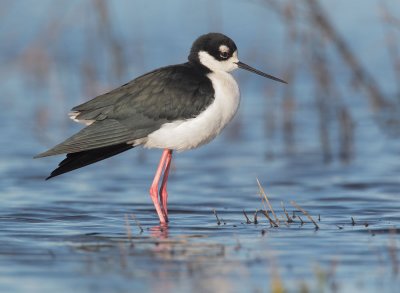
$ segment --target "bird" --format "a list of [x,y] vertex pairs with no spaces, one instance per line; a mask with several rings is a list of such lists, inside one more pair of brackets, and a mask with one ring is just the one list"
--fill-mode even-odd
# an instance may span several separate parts
[[240,101],[239,87],[231,72],[238,68],[246,70],[275,81],[287,83],[283,80],[265,73],[239,61],[237,46],[232,39],[221,33],[208,33],[196,38],[191,47],[187,62],[159,68],[140,76],[125,84],[75,107],[68,113],[71,120],[87,125],[77,133],[50,149],[35,156],[35,158],[66,154],[66,156],[45,180],[103,160],[139,146],[146,148],[157,148],[163,150],[149,193],[161,224],[165,224],[169,221],[167,203],[168,198],[167,185],[173,152],[190,150],[206,144],[216,137],[232,119],[237,111]]

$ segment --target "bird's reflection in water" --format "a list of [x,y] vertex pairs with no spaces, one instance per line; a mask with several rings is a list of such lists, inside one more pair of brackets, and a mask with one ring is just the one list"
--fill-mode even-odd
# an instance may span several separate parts
[[173,259],[177,250],[182,250],[179,248],[187,242],[180,239],[173,239],[169,237],[169,229],[168,224],[159,223],[160,225],[149,228],[150,234],[153,240],[155,245],[152,249],[152,252],[158,259],[169,260]]
[[160,223],[160,225],[149,228],[151,237],[163,240],[163,239],[167,239],[169,235],[169,229],[168,224],[164,223]]

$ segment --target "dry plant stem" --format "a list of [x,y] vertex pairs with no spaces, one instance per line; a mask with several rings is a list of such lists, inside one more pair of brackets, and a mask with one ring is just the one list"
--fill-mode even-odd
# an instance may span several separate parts
[[300,216],[297,216],[299,219],[301,223],[301,226],[304,225],[304,222]]
[[[388,50],[393,67],[395,76],[397,81],[400,81],[400,50],[398,43],[398,39],[393,29],[396,28],[400,29],[400,19],[395,18],[393,14],[389,10],[384,3],[381,4],[382,16],[386,29],[386,41]],[[398,82],[398,92],[400,92],[400,85]],[[389,24],[389,28],[387,28],[388,26]]]
[[309,7],[312,18],[313,17],[316,27],[320,29],[322,33],[330,39],[338,52],[347,63],[350,69],[352,70],[355,80],[365,88],[366,88],[370,98],[370,102],[374,110],[382,109],[387,103],[377,83],[362,66],[345,41],[338,33],[330,22],[326,14],[323,10],[319,1],[313,0],[307,0],[306,2]]
[[125,224],[127,237],[130,241],[132,237],[132,234],[130,225],[129,221],[128,216],[126,213],[124,216],[125,220]]
[[287,218],[287,223],[292,223],[293,221],[293,220],[290,216],[285,208],[285,207],[282,201],[281,200],[281,204],[284,212]]
[[352,226],[356,225],[355,221],[353,217],[351,217],[352,222]]
[[216,211],[217,210],[213,209],[213,212],[217,220],[217,225],[221,225],[221,221],[220,221]]
[[[385,99],[384,95],[377,82],[365,69],[350,48],[331,23],[320,2],[316,0],[305,0],[301,2],[308,5],[309,10],[312,21],[311,25],[313,30],[319,30],[322,36],[329,39],[337,51],[348,66],[352,73],[356,82],[366,89],[369,99],[371,105],[374,110],[380,110],[389,104]],[[288,16],[285,9],[285,5],[280,3],[287,3],[283,1],[263,0],[273,9],[286,21],[288,21]],[[307,15],[307,21],[309,18],[307,13]]]
[[269,215],[268,211],[263,210],[259,211],[262,212],[266,217],[269,220],[271,227],[279,227],[279,225],[274,221],[272,219]]
[[311,68],[316,82],[315,87],[315,98],[316,108],[318,111],[319,137],[325,163],[329,163],[332,159],[333,156],[332,151],[332,147],[330,139],[330,127],[331,119],[329,119],[332,108],[337,108],[332,102],[332,97],[335,97],[335,100],[339,100],[333,82],[334,80],[331,74],[326,55],[326,47],[318,32],[310,32],[310,42],[312,44],[311,51],[312,56],[311,63]]
[[243,209],[243,213],[246,219],[246,224],[251,224],[252,223],[248,217],[245,211]]
[[354,142],[354,129],[355,125],[348,110],[342,106],[338,111],[340,127],[339,139],[340,143],[340,150],[339,152],[341,161],[345,163],[349,162],[353,154]]
[[285,225],[287,227],[291,226],[290,225],[290,224],[284,216],[283,215],[281,220]]
[[254,214],[254,219],[253,223],[256,224],[258,224],[257,213],[258,215],[258,210],[256,210]]
[[141,234],[144,230],[140,224],[140,223],[136,218],[134,214],[131,214],[131,218],[133,219],[140,230],[140,232]]
[[262,203],[264,207],[265,210],[267,210],[266,201],[267,201],[263,195],[261,191],[261,186],[259,182],[258,178],[256,178],[258,185],[259,189],[259,193],[258,193],[262,201]]
[[263,211],[264,216],[265,215],[268,220],[270,224],[271,229],[272,227],[276,227],[273,223],[273,221],[269,216],[267,213],[268,212]]
[[296,202],[292,200],[293,201],[290,201],[291,204],[298,209],[315,225],[316,229],[319,229],[319,227],[315,220],[313,219],[309,213],[299,206]]
[[[281,108],[281,118],[284,142],[285,144],[285,150],[289,155],[295,151],[295,115],[296,111],[295,90],[293,86],[296,74],[297,62],[293,60],[286,63],[285,77],[289,82],[288,86],[283,88],[283,92]],[[299,36],[295,22],[297,13],[295,4],[289,2],[284,9],[285,17],[283,18],[288,30],[284,42],[284,48],[285,52],[293,52],[293,44]]]
[[269,208],[272,213],[274,217],[276,222],[278,225],[278,227],[280,223],[279,220],[274,212],[274,211],[271,204],[270,203],[267,196],[266,195],[266,194],[258,179],[259,178],[256,178],[260,193],[263,197],[264,198],[266,203],[268,204]]
[[[400,57],[398,45],[398,42],[395,37],[391,34],[387,36],[387,45],[390,56],[391,62],[393,66],[395,76],[397,81],[400,81]],[[400,93],[400,88],[398,90]]]
[[294,115],[296,108],[294,88],[293,86],[295,74],[295,63],[293,62],[288,65],[287,73],[285,74],[285,78],[291,82],[284,90],[282,108],[282,126],[284,137],[285,147],[286,153],[290,154],[294,153],[296,144],[295,141],[295,119]]

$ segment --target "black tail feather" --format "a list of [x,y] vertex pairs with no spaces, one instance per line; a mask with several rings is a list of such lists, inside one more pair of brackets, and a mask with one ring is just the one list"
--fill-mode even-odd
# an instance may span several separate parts
[[74,170],[97,162],[118,154],[130,149],[134,146],[124,143],[115,145],[88,150],[75,153],[69,153],[66,157],[50,175],[50,176],[45,179],[47,180],[54,177]]

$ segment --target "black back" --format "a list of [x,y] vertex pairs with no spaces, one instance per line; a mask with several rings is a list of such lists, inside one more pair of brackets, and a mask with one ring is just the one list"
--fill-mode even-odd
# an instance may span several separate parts
[[128,142],[145,137],[166,123],[178,120],[194,118],[207,108],[214,99],[214,92],[211,81],[206,77],[206,72],[203,68],[189,62],[182,64],[161,68],[146,74],[114,90],[73,108],[73,111],[79,112],[75,119],[91,120],[95,122],[60,144],[36,157],[42,157],[65,153],[73,153]]

